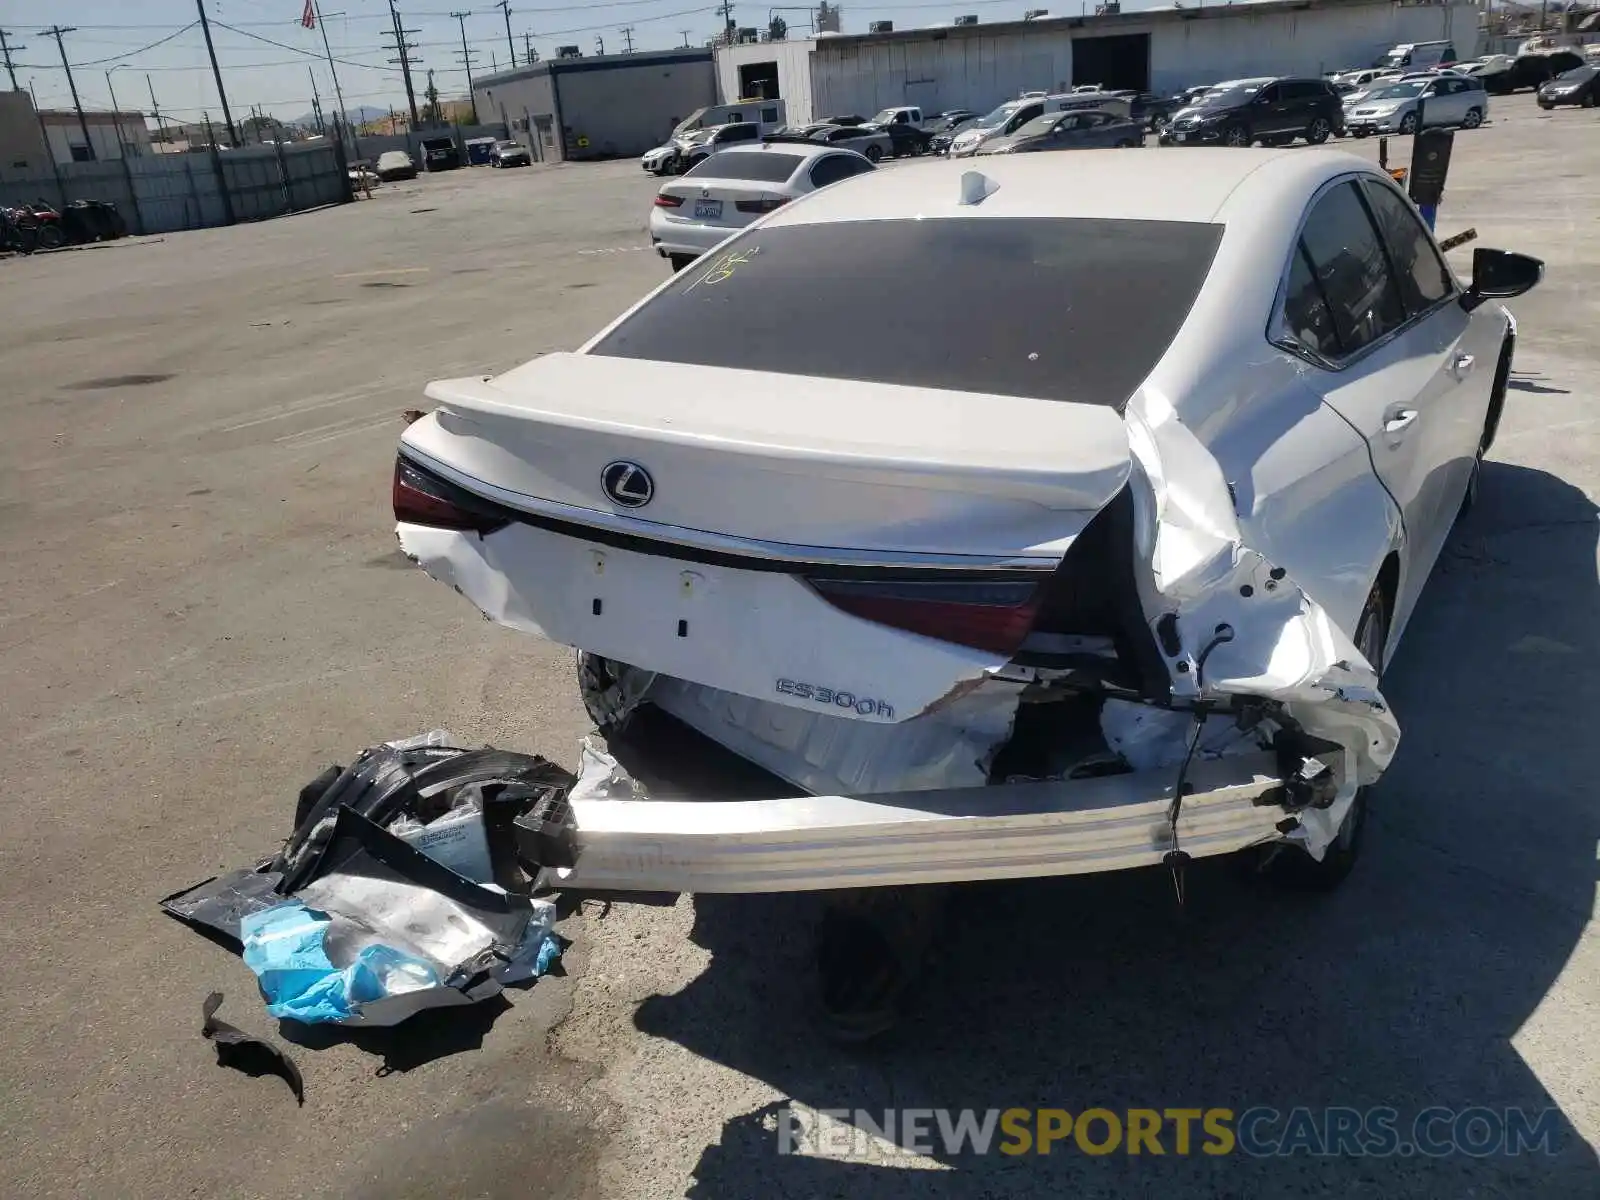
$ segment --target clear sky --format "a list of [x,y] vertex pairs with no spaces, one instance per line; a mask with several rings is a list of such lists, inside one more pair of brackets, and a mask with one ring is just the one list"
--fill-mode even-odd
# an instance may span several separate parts
[[[13,53],[19,85],[33,84],[41,107],[68,107],[71,100],[55,39],[40,32],[50,23],[77,28],[63,39],[81,98],[86,108],[110,108],[112,88],[121,109],[150,111],[152,84],[164,118],[187,121],[222,116],[199,27],[196,0],[0,0],[0,26],[21,49]],[[313,75],[327,114],[336,110],[320,31],[307,30],[299,24],[305,0],[205,0],[229,101],[237,121],[255,105],[286,121],[310,113]],[[586,54],[624,50],[629,26],[635,51],[704,43],[719,30],[721,18],[709,0],[627,0],[580,4],[570,0],[510,0],[512,40],[520,62],[528,31],[540,57],[551,57],[560,44],[578,44]],[[462,29],[450,12],[471,9],[464,28],[476,75],[506,67],[510,55],[503,12],[486,0],[396,0],[411,40],[420,44],[415,74],[419,100],[431,67],[443,99],[465,96],[467,75],[460,62]],[[393,56],[388,0],[319,0],[347,106],[404,107],[400,70],[385,61]],[[1084,6],[1077,0],[964,0],[843,0],[843,31],[864,33],[870,19],[891,19],[901,28],[939,23],[971,11],[987,21],[1018,19],[1029,6],[1069,12]],[[788,21],[793,36],[804,36],[812,19],[810,9],[768,3],[735,3],[733,17],[740,26],[764,26],[776,10]],[[1124,0],[1128,10],[1152,7],[1171,0]]]

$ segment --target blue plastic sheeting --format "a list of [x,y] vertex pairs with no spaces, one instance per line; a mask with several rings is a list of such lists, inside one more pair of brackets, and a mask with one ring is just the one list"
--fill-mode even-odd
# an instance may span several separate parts
[[271,1015],[311,1023],[347,1021],[357,1015],[363,1005],[385,997],[442,986],[432,966],[380,943],[363,948],[351,964],[340,969],[326,955],[324,938],[332,919],[295,901],[247,916],[241,923],[244,962],[254,971]]

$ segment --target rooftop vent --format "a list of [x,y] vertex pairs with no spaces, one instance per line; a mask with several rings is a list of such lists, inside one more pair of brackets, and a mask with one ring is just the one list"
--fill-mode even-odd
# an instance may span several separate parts
[[979,17],[975,14],[967,14],[955,18],[953,22],[954,26],[976,26],[979,22]]
[[888,33],[893,31],[894,27],[893,22],[889,20],[876,20],[869,23],[869,33],[876,34]]
[[1024,14],[1023,21],[1032,21],[1049,15],[1049,10],[1041,8],[1027,10]]

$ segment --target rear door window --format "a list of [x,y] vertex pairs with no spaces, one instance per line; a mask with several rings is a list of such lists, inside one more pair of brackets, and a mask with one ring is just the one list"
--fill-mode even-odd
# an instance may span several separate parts
[[1408,315],[1415,315],[1433,307],[1455,292],[1454,282],[1443,260],[1414,207],[1393,188],[1374,180],[1364,180],[1363,190],[1389,256],[1399,293]]
[[923,220],[849,221],[757,227],[698,261],[598,341],[590,352],[629,358],[1123,407],[1170,345],[1210,272],[1223,226],[1204,223],[1094,219],[952,217]]
[[810,176],[813,187],[821,188],[872,169],[871,163],[843,154],[830,154],[818,160],[811,168]]
[[1320,198],[1306,220],[1302,233],[1302,242],[1311,268],[1329,307],[1337,337],[1345,354],[1353,353],[1389,334],[1406,320],[1406,309],[1388,265],[1388,257],[1355,181],[1337,184]]

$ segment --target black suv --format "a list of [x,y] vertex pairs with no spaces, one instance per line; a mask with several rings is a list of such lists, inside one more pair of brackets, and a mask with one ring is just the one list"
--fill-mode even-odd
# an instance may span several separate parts
[[1207,95],[1193,108],[1174,118],[1161,133],[1162,145],[1212,145],[1247,146],[1257,141],[1266,146],[1285,145],[1302,136],[1311,144],[1320,144],[1343,127],[1343,105],[1338,91],[1328,80],[1307,78],[1282,78],[1262,84],[1243,85]]

